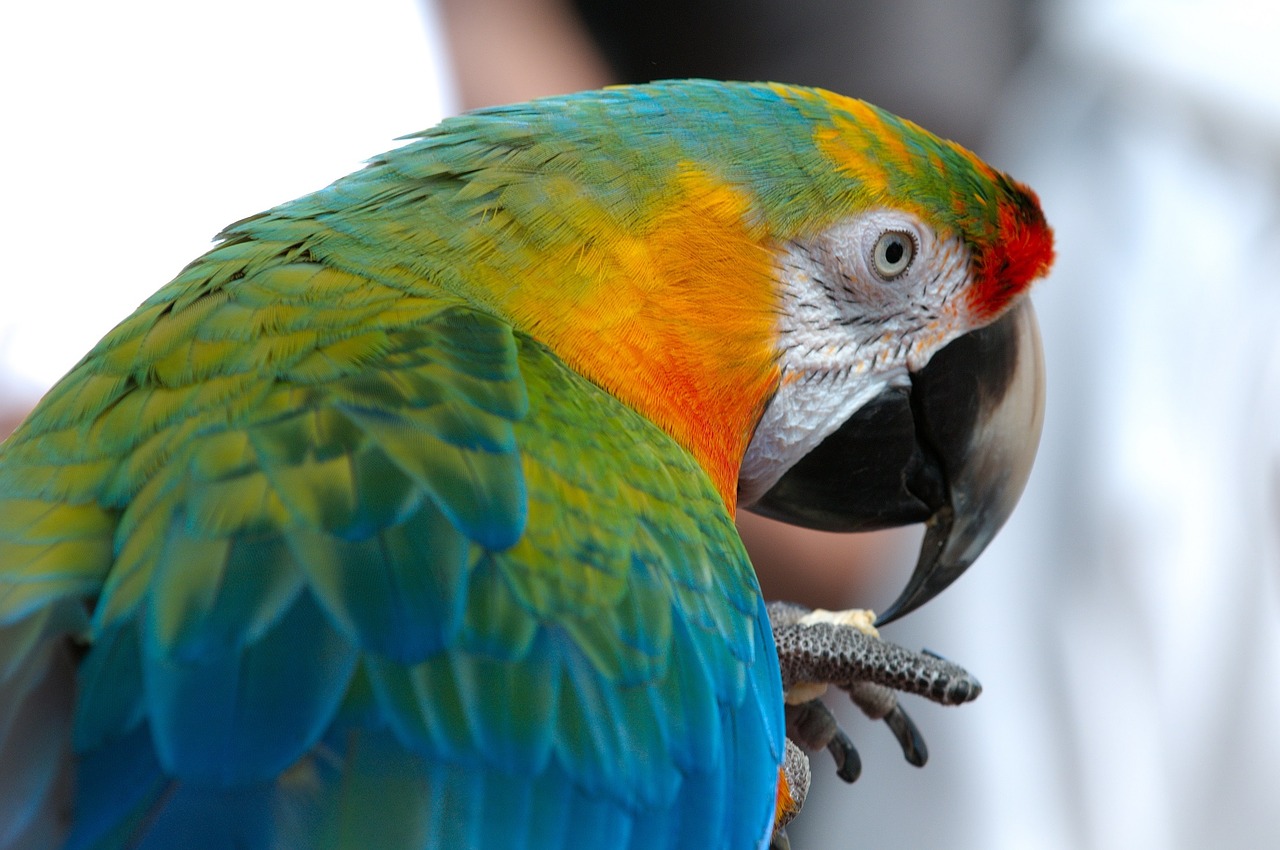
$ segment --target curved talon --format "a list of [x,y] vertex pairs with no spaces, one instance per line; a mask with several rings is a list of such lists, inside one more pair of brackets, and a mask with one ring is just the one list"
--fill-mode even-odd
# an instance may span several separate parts
[[918,728],[907,713],[898,705],[882,718],[889,727],[900,744],[905,760],[916,767],[923,767],[928,760],[928,752],[926,743]]
[[851,701],[860,708],[867,717],[873,720],[883,720],[889,727],[902,750],[905,759],[914,766],[921,767],[926,763],[928,756],[927,746],[918,728],[898,702],[896,694],[889,688],[867,682],[855,682],[840,686],[849,694]]
[[858,779],[861,773],[862,766],[860,757],[850,738],[837,726],[834,734],[827,744],[828,751],[832,754],[837,766],[837,775],[847,783],[853,783]]
[[785,706],[787,739],[808,750],[815,750],[826,747],[836,762],[837,774],[844,782],[853,783],[861,774],[861,759],[851,739],[841,728],[828,707],[819,698],[804,703]]
[[814,699],[803,703],[785,706],[786,736],[807,750],[812,751],[826,747],[839,730],[838,724],[831,712],[820,699]]

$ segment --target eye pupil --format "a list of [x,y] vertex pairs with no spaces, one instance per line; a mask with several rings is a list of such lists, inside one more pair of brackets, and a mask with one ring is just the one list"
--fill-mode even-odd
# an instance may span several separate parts
[[916,248],[915,239],[908,233],[897,231],[890,231],[881,234],[875,245],[872,258],[876,272],[885,280],[891,280],[903,274],[911,264]]

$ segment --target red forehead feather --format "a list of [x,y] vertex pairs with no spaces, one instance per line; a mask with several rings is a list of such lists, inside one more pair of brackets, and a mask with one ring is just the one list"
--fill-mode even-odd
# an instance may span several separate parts
[[993,241],[978,252],[975,258],[975,283],[969,293],[968,304],[971,315],[976,319],[986,321],[994,319],[1035,280],[1047,272],[1054,258],[1053,235],[1045,220],[1037,199],[1031,191],[1022,187],[1019,199],[1000,203],[998,214],[998,231]]

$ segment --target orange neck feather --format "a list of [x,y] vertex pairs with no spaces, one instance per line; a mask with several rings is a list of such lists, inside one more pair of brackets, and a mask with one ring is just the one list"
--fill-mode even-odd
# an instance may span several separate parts
[[590,221],[591,232],[613,229],[561,256],[544,256],[540,275],[555,283],[509,289],[499,307],[575,369],[663,428],[695,456],[714,482],[731,513],[735,507],[739,467],[755,426],[778,381],[776,323],[779,296],[775,281],[775,255],[758,229],[747,223],[748,203],[739,192],[687,167],[675,183],[676,191],[646,221],[626,230],[603,219]]

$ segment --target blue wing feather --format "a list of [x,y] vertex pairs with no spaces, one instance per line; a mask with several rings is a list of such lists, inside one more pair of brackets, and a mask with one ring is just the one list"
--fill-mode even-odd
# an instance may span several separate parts
[[[493,316],[441,301],[409,314],[346,380],[341,358],[291,360],[303,372],[248,389],[254,404],[197,428],[176,417],[155,476],[125,494],[116,469],[104,467],[96,497],[103,507],[67,545],[96,559],[102,534],[113,532],[115,563],[93,583],[50,553],[51,576],[0,572],[0,628],[0,670],[20,670],[66,632],[90,643],[79,669],[74,739],[69,718],[47,757],[75,746],[75,818],[65,845],[76,850],[166,847],[366,847],[375,835],[385,850],[606,846],[693,848],[754,846],[767,836],[783,736],[779,676],[759,591],[729,516],[706,475],[670,438]],[[57,796],[31,771],[17,801],[0,800],[0,815],[51,818]],[[60,492],[27,463],[10,477],[0,463],[0,501]],[[32,508],[29,526],[0,528],[0,550],[27,556],[50,520]],[[35,641],[33,618],[54,610],[80,612]],[[243,280],[264,287],[270,267]],[[148,392],[113,380],[110,391]]]
[[263,638],[236,651],[180,662],[148,651],[143,653],[143,677],[148,709],[159,759],[169,773],[181,778],[228,785],[274,777],[299,758],[324,733],[346,691],[358,658],[357,649],[339,633],[309,592],[303,592]]

